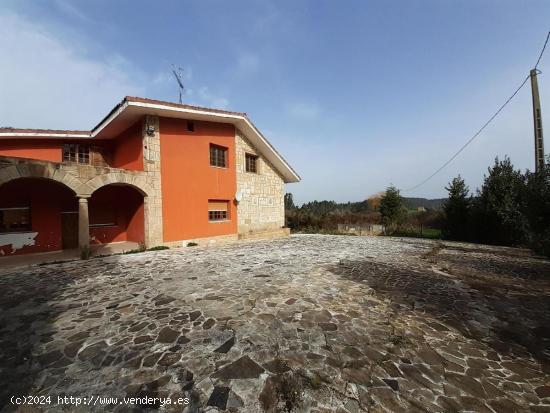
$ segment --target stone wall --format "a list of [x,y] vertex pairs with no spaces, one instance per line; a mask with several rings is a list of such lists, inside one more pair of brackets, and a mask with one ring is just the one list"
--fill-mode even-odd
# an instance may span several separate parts
[[161,176],[160,134],[159,127],[159,117],[146,115],[142,130],[143,142],[144,172],[145,170],[150,193],[148,197],[144,199],[145,225],[145,240],[148,247],[163,245],[163,222],[162,199]]
[[[236,130],[236,158],[237,180],[237,190],[243,195],[238,207],[238,231],[240,235],[251,232],[265,232],[277,230],[284,226],[284,180],[272,165],[255,149],[241,132]],[[245,153],[258,155],[258,173],[245,172]]]

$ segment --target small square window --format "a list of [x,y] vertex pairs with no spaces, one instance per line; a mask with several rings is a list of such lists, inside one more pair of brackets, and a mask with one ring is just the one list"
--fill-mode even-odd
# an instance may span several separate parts
[[192,132],[196,131],[195,130],[195,127],[194,122],[190,121],[187,121],[187,131]]
[[213,166],[227,168],[227,148],[215,145],[210,145],[210,165]]
[[89,148],[87,145],[75,144],[63,144],[63,162],[75,162],[85,164],[90,164],[90,157]]
[[31,215],[29,207],[17,207],[13,208],[0,208],[0,233],[7,233],[18,232],[31,231],[32,227],[31,224]]
[[245,154],[245,167],[246,172],[257,173],[257,166],[258,156],[250,154],[246,153],[248,154]]
[[208,200],[208,218],[210,222],[221,221],[228,220],[229,214],[228,216],[229,206],[229,201],[221,200]]

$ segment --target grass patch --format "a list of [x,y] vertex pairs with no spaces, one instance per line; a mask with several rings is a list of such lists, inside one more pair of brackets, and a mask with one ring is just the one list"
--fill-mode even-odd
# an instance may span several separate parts
[[86,260],[90,258],[92,254],[91,255],[91,251],[89,247],[82,247],[80,253],[80,257],[82,260]]
[[421,232],[419,228],[405,228],[392,233],[392,236],[408,237],[415,238],[436,239],[440,239],[442,238],[441,234],[441,230],[433,228],[423,228]]
[[169,247],[168,246],[161,245],[153,247],[152,247],[146,250],[149,251],[156,251],[169,249]]

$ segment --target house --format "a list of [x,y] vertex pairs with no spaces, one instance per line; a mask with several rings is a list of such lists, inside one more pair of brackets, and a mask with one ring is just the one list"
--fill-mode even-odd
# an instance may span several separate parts
[[191,241],[200,242],[225,241],[247,237],[284,235],[284,183],[299,182],[300,177],[253,124],[246,114],[126,96],[92,131],[22,129],[0,128],[0,255],[61,250],[124,241],[143,243],[147,247],[162,245],[179,246]]

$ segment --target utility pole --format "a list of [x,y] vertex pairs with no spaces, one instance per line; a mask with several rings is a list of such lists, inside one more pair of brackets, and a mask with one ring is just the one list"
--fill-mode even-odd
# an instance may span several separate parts
[[535,151],[535,171],[537,172],[542,171],[545,161],[544,156],[543,133],[540,102],[537,78],[538,70],[533,68],[530,72],[530,76],[532,92],[533,112],[534,129]]

